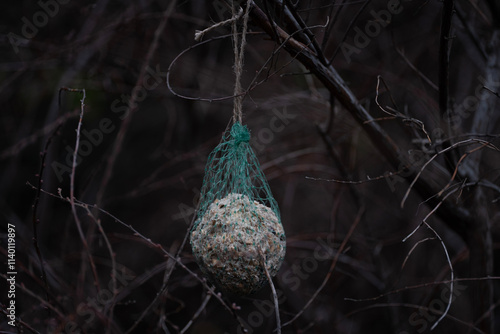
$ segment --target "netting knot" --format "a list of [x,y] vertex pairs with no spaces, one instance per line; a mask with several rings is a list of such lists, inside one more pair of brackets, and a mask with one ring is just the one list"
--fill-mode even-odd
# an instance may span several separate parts
[[237,122],[232,126],[231,131],[231,137],[232,137],[234,141],[234,145],[237,146],[242,143],[248,143],[250,140],[250,134],[247,127],[238,122]]

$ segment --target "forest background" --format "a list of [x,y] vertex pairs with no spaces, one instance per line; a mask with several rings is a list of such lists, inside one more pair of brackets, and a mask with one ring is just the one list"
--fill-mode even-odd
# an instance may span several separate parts
[[[287,255],[274,281],[276,299],[268,286],[255,295],[237,298],[214,292],[201,275],[186,238],[198,203],[207,156],[220,140],[231,119],[234,81],[231,24],[220,24],[195,40],[196,33],[233,17],[229,1],[94,1],[44,0],[11,2],[0,13],[0,106],[0,184],[2,280],[7,282],[0,297],[2,333],[244,333],[274,333],[423,333],[427,332],[496,333],[500,330],[499,241],[499,180],[500,4],[493,0],[442,1],[396,0],[275,0],[251,2],[242,86],[245,91],[244,122],[251,129],[251,143],[279,205],[287,239]],[[248,2],[241,0],[234,5],[244,11]]]

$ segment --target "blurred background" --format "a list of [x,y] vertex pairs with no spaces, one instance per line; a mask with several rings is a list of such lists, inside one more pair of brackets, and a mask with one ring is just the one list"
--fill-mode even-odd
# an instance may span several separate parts
[[[317,41],[315,48],[338,73],[355,97],[406,156],[399,165],[386,160],[375,137],[366,135],[364,126],[312,72],[250,17],[242,85],[247,92],[244,102],[244,122],[251,130],[251,142],[279,206],[287,238],[287,255],[275,279],[283,333],[426,333],[446,311],[435,332],[492,333],[500,330],[499,294],[498,161],[498,94],[500,90],[498,2],[470,0],[455,3],[451,18],[444,14],[451,1],[313,0],[309,1],[260,1],[254,4],[287,33],[295,34],[286,21],[285,5]],[[195,32],[232,17],[225,1],[80,1],[44,0],[37,2],[21,1],[4,5],[0,22],[0,118],[0,184],[2,280],[8,278],[8,226],[15,225],[16,327],[9,326],[7,289],[2,289],[1,333],[242,333],[241,323],[252,333],[272,333],[277,327],[270,287],[248,297],[212,296],[197,277],[201,275],[186,238],[196,209],[208,154],[214,149],[232,118],[233,52],[229,24],[207,32],[200,43],[194,40]],[[459,147],[450,157],[438,153],[431,175],[422,175],[434,188],[411,189],[403,209],[400,205],[415,175],[433,155],[455,144]],[[449,55],[446,104],[443,111],[443,53]],[[448,209],[436,208],[449,181],[451,186]],[[448,17],[451,21],[449,45],[443,50],[443,31]],[[80,135],[76,169],[72,163],[78,128]],[[403,242],[426,216],[432,230],[424,226]],[[399,117],[388,115],[376,103],[377,94],[379,104]],[[455,279],[452,292],[450,263]],[[176,263],[165,252],[178,257]]]

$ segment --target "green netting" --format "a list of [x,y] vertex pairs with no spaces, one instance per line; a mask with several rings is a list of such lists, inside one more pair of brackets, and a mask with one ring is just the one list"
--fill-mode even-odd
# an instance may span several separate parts
[[205,171],[197,218],[191,232],[191,246],[196,259],[203,273],[217,286],[227,292],[238,295],[245,295],[259,290],[267,281],[264,264],[272,277],[277,273],[285,255],[285,234],[281,223],[279,209],[253,150],[249,144],[250,136],[248,129],[237,121],[224,135],[221,142],[209,156]]

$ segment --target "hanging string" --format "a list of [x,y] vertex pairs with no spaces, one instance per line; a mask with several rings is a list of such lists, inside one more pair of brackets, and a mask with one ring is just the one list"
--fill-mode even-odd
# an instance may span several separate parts
[[[234,50],[234,68],[235,76],[234,95],[233,118],[234,122],[242,123],[243,103],[244,96],[241,84],[241,78],[243,70],[244,56],[244,50],[246,43],[246,37],[250,7],[252,0],[247,0],[245,11],[243,15],[243,29],[241,35],[241,43],[239,40],[237,23],[237,19],[232,21],[233,46]],[[239,13],[237,13],[235,4],[236,0],[231,1],[232,16],[233,18],[237,17]]]

